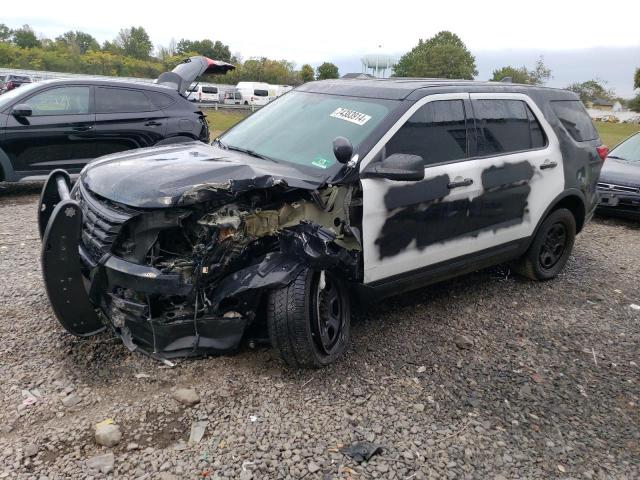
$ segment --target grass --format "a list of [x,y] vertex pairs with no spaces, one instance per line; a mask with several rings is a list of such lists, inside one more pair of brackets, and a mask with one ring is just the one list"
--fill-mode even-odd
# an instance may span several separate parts
[[611,148],[612,148],[624,139],[637,132],[640,131],[640,125],[635,124],[594,122],[594,123],[603,143]]
[[[634,124],[594,122],[603,143],[611,148],[634,133],[640,131],[640,125]],[[207,109],[206,112],[211,131],[211,139],[215,138],[228,129],[247,116],[250,113],[246,111],[225,111],[221,110]]]
[[247,116],[249,112],[245,111],[235,111],[207,109],[205,111],[211,132],[210,137],[212,140]]

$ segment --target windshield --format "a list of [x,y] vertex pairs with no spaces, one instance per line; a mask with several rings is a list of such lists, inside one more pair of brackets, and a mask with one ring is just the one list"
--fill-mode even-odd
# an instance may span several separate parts
[[640,134],[635,134],[619,145],[608,154],[608,158],[618,159],[628,161],[640,162]]
[[28,93],[33,90],[37,89],[40,86],[36,83],[30,83],[9,91],[5,93],[0,96],[0,111],[4,110],[8,105],[12,104],[15,99]]
[[248,150],[276,161],[282,161],[308,167],[322,175],[329,174],[328,170],[339,167],[333,153],[333,140],[340,135],[351,141],[355,154],[363,154],[357,149],[398,102],[387,100],[362,98],[300,92],[290,92],[258,111],[220,137],[222,143],[230,148]]

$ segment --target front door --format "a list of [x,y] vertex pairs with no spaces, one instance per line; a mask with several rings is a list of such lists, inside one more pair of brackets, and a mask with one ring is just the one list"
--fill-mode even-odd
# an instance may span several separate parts
[[25,117],[17,117],[10,114],[7,121],[3,146],[11,161],[15,170],[20,172],[45,173],[56,168],[63,168],[73,172],[78,170],[92,158],[95,117],[91,107],[91,86],[60,86],[41,91],[20,102],[29,105],[32,110],[32,115]]
[[400,182],[383,179],[363,179],[363,238],[365,283],[383,282],[411,272],[427,270],[431,267],[528,237],[533,231],[550,200],[562,191],[564,184],[561,159],[557,157],[557,139],[536,105],[523,94],[439,94],[426,97],[414,105],[363,160],[361,170],[371,161],[377,161],[393,153],[419,154],[425,161],[425,179],[418,182]]

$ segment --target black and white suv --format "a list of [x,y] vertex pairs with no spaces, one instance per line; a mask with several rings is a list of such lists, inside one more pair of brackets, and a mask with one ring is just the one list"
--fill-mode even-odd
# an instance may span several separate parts
[[341,357],[350,339],[350,296],[376,298],[425,285],[501,262],[514,261],[518,272],[538,281],[555,277],[567,262],[576,235],[590,218],[597,203],[596,183],[606,151],[576,94],[566,91],[518,85],[446,80],[390,79],[382,80],[334,80],[308,83],[272,102],[222,135],[212,144],[183,144],[107,156],[86,167],[72,190],[66,172],[54,172],[44,187],[39,218],[43,242],[43,271],[49,298],[60,322],[73,334],[87,336],[111,327],[129,348],[165,358],[223,352],[236,348],[246,332],[265,331],[288,365],[303,367],[321,367]]

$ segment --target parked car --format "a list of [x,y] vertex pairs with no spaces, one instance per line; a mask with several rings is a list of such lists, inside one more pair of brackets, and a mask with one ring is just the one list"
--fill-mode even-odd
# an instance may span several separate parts
[[220,95],[218,87],[210,85],[196,84],[192,84],[189,88],[186,93],[186,98],[190,101],[194,102],[209,103],[220,103]]
[[600,200],[597,213],[640,220],[640,132],[633,135],[616,146],[608,155],[602,169],[597,187],[600,194]]
[[111,155],[86,166],[72,190],[66,172],[53,172],[43,190],[38,218],[43,238],[43,274],[49,298],[59,321],[73,334],[87,336],[111,327],[129,348],[165,358],[225,352],[236,349],[246,332],[267,332],[271,343],[287,363],[296,367],[320,367],[339,359],[349,344],[351,294],[363,299],[379,298],[510,260],[518,272],[534,280],[552,279],[565,267],[577,234],[592,215],[597,202],[596,184],[606,150],[577,95],[568,91],[509,84],[423,79],[334,80],[306,83],[238,123],[210,145],[191,143]]
[[76,175],[86,163],[100,156],[132,149],[172,143],[198,140],[209,142],[209,131],[205,115],[182,96],[193,79],[211,67],[203,57],[194,57],[188,64],[184,63],[161,77],[158,84],[124,82],[116,80],[70,79],[45,81],[31,84],[9,92],[0,97],[0,181],[25,181],[44,180],[53,169],[62,168]]
[[0,94],[5,93],[19,87],[23,85],[32,83],[32,80],[29,76],[25,75],[5,74],[4,78],[0,79]]
[[601,117],[600,116],[599,121],[606,123],[618,123],[621,121],[620,120],[617,116],[613,115],[605,115]]
[[239,82],[236,87],[236,91],[240,92],[242,96],[242,103],[245,105],[264,106],[271,101],[273,97],[269,93],[269,84],[262,82]]
[[243,104],[243,100],[242,95],[239,91],[230,91],[232,92],[227,92],[224,94],[224,98],[223,103],[229,105],[239,105]]

